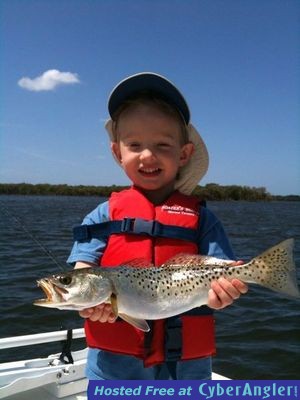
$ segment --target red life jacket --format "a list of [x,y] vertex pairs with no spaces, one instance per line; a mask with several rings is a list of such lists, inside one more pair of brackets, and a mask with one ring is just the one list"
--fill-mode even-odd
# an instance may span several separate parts
[[[112,234],[108,237],[108,242],[100,263],[101,267],[112,267],[137,258],[143,258],[157,266],[162,264],[171,257],[179,253],[198,254],[198,248],[196,242],[170,237],[160,237],[169,235],[167,227],[175,229],[188,228],[196,233],[199,223],[199,214],[200,206],[198,198],[184,195],[179,192],[172,194],[163,205],[154,206],[139,190],[134,187],[119,193],[113,193],[109,201],[110,221],[122,221],[122,227],[121,232]],[[206,307],[200,307],[178,317],[174,317],[164,320],[150,321],[151,328],[150,332],[146,334],[120,319],[113,323],[103,323],[86,320],[85,325],[86,338],[88,346],[122,354],[132,355],[144,360],[144,366],[151,366],[165,361],[178,359],[185,360],[209,356],[215,353],[214,328],[214,321],[211,310]],[[158,226],[158,230],[162,230],[161,236],[153,235],[153,224]],[[166,226],[167,233],[163,232]]]

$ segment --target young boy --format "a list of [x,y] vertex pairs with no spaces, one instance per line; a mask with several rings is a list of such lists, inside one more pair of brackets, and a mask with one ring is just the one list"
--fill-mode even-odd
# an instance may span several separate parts
[[[190,112],[184,97],[174,85],[162,76],[152,73],[141,73],[127,78],[118,84],[111,93],[108,104],[111,119],[106,124],[111,143],[112,154],[132,182],[132,187],[119,193],[114,193],[107,202],[101,204],[84,219],[82,229],[69,258],[68,263],[76,263],[75,268],[95,266],[112,267],[140,257],[159,266],[177,253],[197,253],[222,258],[233,259],[233,254],[221,224],[213,214],[206,208],[191,193],[208,169],[208,154],[205,144],[196,130],[190,123]],[[220,309],[230,304],[248,289],[242,281],[221,279],[212,283],[208,298],[208,305],[166,320],[152,321],[150,333],[141,332],[125,322],[115,317],[110,304],[104,304],[81,311],[80,315],[86,319],[85,326],[87,341],[89,348],[87,367],[87,375],[89,379],[204,379],[211,379],[211,356],[215,353],[214,336],[214,322],[211,309]]]

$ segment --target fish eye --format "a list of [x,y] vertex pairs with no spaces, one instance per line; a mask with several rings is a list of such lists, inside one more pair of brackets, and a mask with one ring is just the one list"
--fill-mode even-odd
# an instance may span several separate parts
[[64,285],[69,285],[72,281],[72,280],[71,276],[62,276],[59,278],[59,282]]

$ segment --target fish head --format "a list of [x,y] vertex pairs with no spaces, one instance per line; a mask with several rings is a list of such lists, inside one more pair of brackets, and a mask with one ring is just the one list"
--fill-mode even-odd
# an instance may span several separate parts
[[86,268],[58,274],[43,278],[37,281],[38,285],[44,292],[47,298],[36,300],[33,305],[62,309],[81,310],[85,308],[92,307],[106,301],[110,296],[112,292],[112,285],[109,279],[102,275],[93,273],[92,268]]

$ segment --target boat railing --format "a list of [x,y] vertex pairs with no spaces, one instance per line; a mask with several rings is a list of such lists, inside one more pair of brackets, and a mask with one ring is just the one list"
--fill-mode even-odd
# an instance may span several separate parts
[[[57,331],[42,333],[9,337],[0,339],[0,350],[3,349],[13,348],[32,345],[66,340],[68,335],[69,330],[60,330],[62,331]],[[72,339],[76,339],[85,337],[84,329],[81,328],[71,330],[72,334]]]
[[6,362],[0,364],[0,399],[9,397],[9,400],[20,399],[32,399],[32,397],[57,399],[63,397],[70,399],[77,399],[75,393],[84,393],[80,398],[86,399],[85,390],[86,392],[87,381],[84,373],[87,353],[87,349],[75,351],[71,351],[71,340],[85,337],[84,329],[75,329],[73,330],[65,330],[27,335],[10,337],[0,339],[0,350],[60,341],[62,342],[62,353],[54,354],[44,358],[36,358],[27,360]]

